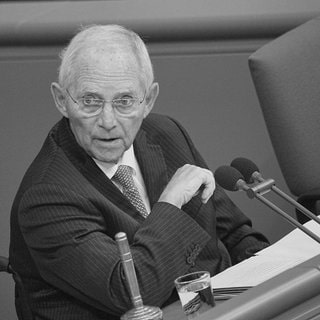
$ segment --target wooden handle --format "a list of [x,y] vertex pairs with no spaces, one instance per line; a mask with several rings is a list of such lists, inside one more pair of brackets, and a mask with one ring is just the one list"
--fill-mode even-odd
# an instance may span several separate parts
[[131,253],[126,234],[123,232],[118,232],[115,236],[119,251],[127,282],[129,286],[131,300],[135,309],[143,306],[143,302],[140,294],[139,287],[134,266],[134,264]]

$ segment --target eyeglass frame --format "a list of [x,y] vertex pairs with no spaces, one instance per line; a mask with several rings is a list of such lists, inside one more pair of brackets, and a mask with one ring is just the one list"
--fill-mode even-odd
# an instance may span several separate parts
[[[85,98],[83,97],[77,100],[71,95],[68,89],[65,89],[68,95],[74,103],[78,105],[79,108],[83,113],[84,114],[89,117],[93,117],[98,115],[101,114],[101,113],[104,108],[106,103],[111,103],[112,108],[116,110],[119,114],[124,115],[128,114],[129,116],[130,112],[126,113],[119,112],[118,108],[115,106],[114,105],[114,101],[118,100],[122,100],[121,98],[117,99],[108,100],[96,98],[93,98],[93,99],[101,102],[102,104],[102,106],[95,112],[91,114],[84,111],[82,109],[81,105],[79,104],[79,100],[84,100]],[[146,89],[143,97],[140,101],[138,97],[127,98],[129,99],[127,100],[134,100],[134,101],[132,105],[133,107],[138,101],[138,105],[141,105],[144,101],[146,97],[148,89],[147,91]]]

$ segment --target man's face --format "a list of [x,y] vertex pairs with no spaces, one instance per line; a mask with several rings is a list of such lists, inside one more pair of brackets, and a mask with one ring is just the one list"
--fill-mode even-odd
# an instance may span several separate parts
[[[116,109],[112,104],[111,100],[126,97],[134,97],[142,100],[146,93],[145,89],[139,80],[139,71],[135,59],[129,54],[123,51],[112,53],[100,53],[89,51],[81,56],[76,66],[76,71],[74,83],[69,89],[70,94],[79,104],[75,103],[69,96],[66,100],[66,114],[69,119],[71,128],[79,145],[91,156],[98,160],[109,163],[116,163],[123,154],[132,144],[143,120],[150,111],[151,107],[144,100],[141,104],[137,100],[136,107],[129,113],[123,114]],[[100,114],[88,117],[82,113],[79,107],[82,97],[92,97],[96,99],[102,99],[106,101]]]

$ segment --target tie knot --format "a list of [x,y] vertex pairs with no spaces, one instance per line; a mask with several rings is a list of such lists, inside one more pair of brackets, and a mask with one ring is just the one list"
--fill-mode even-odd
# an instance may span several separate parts
[[132,169],[130,166],[124,165],[119,165],[119,166],[116,172],[113,177],[113,180],[119,183],[124,187],[129,189],[134,187],[134,184],[132,174]]
[[119,165],[117,170],[115,174],[116,175],[132,175],[132,168],[130,166],[126,165]]

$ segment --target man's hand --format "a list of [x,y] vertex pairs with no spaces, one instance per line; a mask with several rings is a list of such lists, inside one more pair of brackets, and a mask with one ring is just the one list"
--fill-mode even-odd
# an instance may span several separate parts
[[215,189],[215,181],[212,172],[209,170],[205,169],[192,165],[187,164],[182,167],[178,169],[169,182],[165,189],[162,193],[158,201],[167,202],[176,206],[180,208],[185,204],[191,200],[191,198],[195,196],[200,193],[201,197],[203,203],[206,203],[212,195]]

